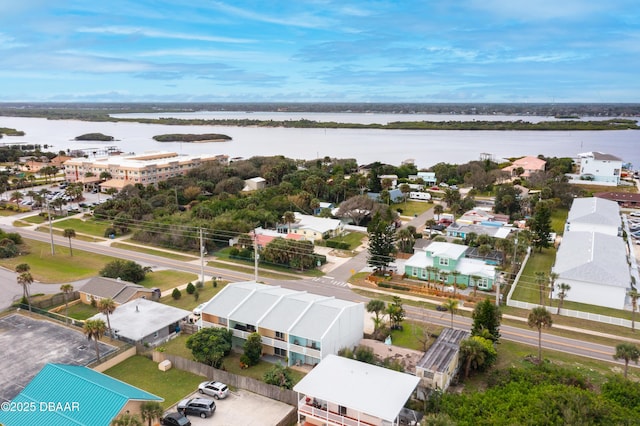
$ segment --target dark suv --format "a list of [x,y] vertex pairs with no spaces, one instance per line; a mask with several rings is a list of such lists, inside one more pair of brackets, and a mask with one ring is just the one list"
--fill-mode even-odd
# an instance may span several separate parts
[[209,399],[203,398],[192,398],[183,400],[177,405],[177,410],[185,415],[198,415],[202,418],[210,417],[215,412],[216,406],[214,401]]

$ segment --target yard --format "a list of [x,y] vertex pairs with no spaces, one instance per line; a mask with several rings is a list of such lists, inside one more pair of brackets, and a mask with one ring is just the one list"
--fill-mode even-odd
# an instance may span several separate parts
[[349,250],[354,250],[361,245],[362,241],[366,236],[365,234],[357,232],[348,232],[343,235],[336,237],[331,238],[327,241],[343,242],[349,244]]
[[200,304],[209,300],[219,292],[227,284],[225,283],[218,282],[217,287],[213,287],[212,282],[208,280],[204,287],[200,289],[198,289],[199,299],[195,301],[195,297],[186,293],[186,291],[182,291],[182,297],[176,300],[171,296],[162,297],[160,301],[163,303],[174,307],[191,311]]
[[163,398],[164,400],[161,404],[165,410],[178,402],[187,395],[191,394],[198,386],[201,382],[207,379],[204,377],[195,375],[191,373],[173,368],[163,372],[159,370],[157,364],[148,358],[141,356],[134,356],[105,371],[105,374],[120,380]]
[[73,250],[73,256],[70,256],[68,245],[55,245],[55,255],[51,255],[51,245],[47,243],[26,239],[25,243],[28,248],[28,253],[14,258],[0,259],[0,265],[13,271],[18,264],[27,263],[31,268],[30,272],[35,280],[44,283],[57,283],[75,281],[95,276],[108,262],[115,260],[115,258],[79,250]]
[[138,284],[148,288],[158,288],[162,291],[174,288],[194,281],[199,278],[196,274],[172,270],[159,270],[153,272],[147,273],[144,279],[140,282]]
[[[68,315],[71,318],[78,320],[83,321],[97,314],[98,312],[97,308],[85,303],[77,303],[69,306]],[[63,315],[66,313],[64,309],[58,312]]]
[[106,222],[100,222],[89,219],[90,220],[85,220],[73,218],[58,221],[53,224],[54,227],[60,229],[73,229],[78,233],[90,235],[97,237],[105,237],[105,231],[110,225]]
[[433,203],[431,202],[408,201],[392,205],[395,210],[402,211],[401,215],[404,216],[413,217],[422,213],[423,213],[433,207]]

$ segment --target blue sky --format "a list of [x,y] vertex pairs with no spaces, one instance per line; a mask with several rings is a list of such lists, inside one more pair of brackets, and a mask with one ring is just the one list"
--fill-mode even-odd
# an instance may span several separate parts
[[308,0],[269,1],[161,0],[4,0],[0,6],[0,101],[35,101],[302,102],[640,102],[640,8],[635,0],[450,0],[356,1]]

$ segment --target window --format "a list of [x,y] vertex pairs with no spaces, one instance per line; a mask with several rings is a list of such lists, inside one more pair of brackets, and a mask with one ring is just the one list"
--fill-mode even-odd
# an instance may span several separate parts
[[276,331],[275,334],[276,339],[283,340],[284,340],[284,333],[282,332]]
[[274,347],[274,353],[276,356],[285,357],[287,356],[287,352],[286,349],[276,347],[275,349]]
[[447,258],[439,258],[439,265],[442,266],[448,266],[449,264],[449,259]]
[[347,413],[347,407],[341,406],[339,404],[338,408],[339,414],[342,415],[346,415]]

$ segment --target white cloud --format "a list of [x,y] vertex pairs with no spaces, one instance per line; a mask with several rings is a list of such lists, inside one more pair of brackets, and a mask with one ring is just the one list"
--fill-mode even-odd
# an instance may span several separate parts
[[184,40],[191,40],[228,43],[252,43],[253,40],[238,38],[221,37],[177,32],[159,31],[159,30],[137,27],[115,26],[107,26],[103,27],[82,27],[77,29],[77,32],[84,33],[110,34],[113,35],[138,35],[153,38],[175,39]]

